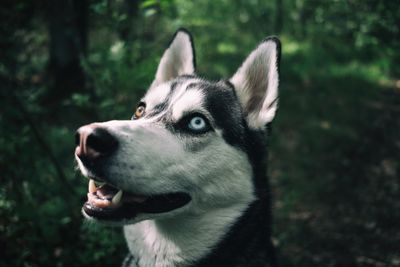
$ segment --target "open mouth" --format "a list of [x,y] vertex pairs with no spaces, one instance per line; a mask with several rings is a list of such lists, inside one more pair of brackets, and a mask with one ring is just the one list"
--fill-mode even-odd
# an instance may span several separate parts
[[138,213],[165,213],[182,207],[188,203],[191,199],[189,195],[185,193],[179,192],[156,195],[148,196],[140,196],[125,192],[117,188],[103,182],[96,182],[92,179],[90,179],[88,189],[88,201],[83,206],[84,213],[90,217],[100,220],[116,221],[133,219]]

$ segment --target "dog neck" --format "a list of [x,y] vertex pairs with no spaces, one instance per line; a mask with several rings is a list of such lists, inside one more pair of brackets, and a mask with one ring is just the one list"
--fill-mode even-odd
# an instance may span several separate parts
[[266,209],[267,205],[256,199],[254,203],[210,211],[201,215],[183,215],[169,219],[157,220],[148,220],[132,225],[125,226],[124,230],[130,252],[124,266],[139,267],[155,266],[159,267],[176,266],[249,266],[250,261],[259,260],[265,263],[271,262],[272,248],[270,241],[270,231],[266,226],[268,225],[269,215]]
[[201,214],[183,214],[172,218],[166,219],[148,220],[132,225],[125,226],[124,230],[129,249],[133,259],[129,266],[138,266],[142,267],[153,266],[163,267],[164,266],[191,266],[202,258],[206,257],[210,252],[210,248],[215,247],[219,241],[223,238],[231,226],[246,210],[248,204],[240,204],[232,207],[212,210]]

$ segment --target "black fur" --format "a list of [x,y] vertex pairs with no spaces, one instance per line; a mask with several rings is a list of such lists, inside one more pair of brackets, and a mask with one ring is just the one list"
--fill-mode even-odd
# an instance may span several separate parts
[[252,203],[246,211],[212,252],[193,266],[276,266],[274,248],[271,241],[271,200],[268,180],[266,175],[267,171],[267,166],[266,162],[267,154],[267,137],[269,134],[269,127],[264,131],[256,131],[249,128],[245,120],[236,95],[232,90],[227,90],[225,86],[223,91],[220,86],[218,90],[210,90],[207,97],[208,108],[212,113],[214,117],[224,131],[224,138],[226,142],[245,151],[252,165],[254,190],[258,199]]

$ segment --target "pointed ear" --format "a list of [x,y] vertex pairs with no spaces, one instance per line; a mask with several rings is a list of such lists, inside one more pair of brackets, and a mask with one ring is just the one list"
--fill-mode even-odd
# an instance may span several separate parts
[[193,74],[195,71],[195,53],[191,34],[187,30],[183,29],[179,29],[175,34],[169,46],[163,55],[161,59],[157,70],[155,79],[152,85],[157,85],[162,83],[173,79],[180,75],[187,74]]
[[246,115],[249,126],[254,129],[263,129],[265,125],[272,121],[275,115],[278,105],[279,62],[280,58],[280,41],[275,37],[268,37],[249,55],[242,65],[229,81],[234,85],[238,98],[241,103],[243,110]]

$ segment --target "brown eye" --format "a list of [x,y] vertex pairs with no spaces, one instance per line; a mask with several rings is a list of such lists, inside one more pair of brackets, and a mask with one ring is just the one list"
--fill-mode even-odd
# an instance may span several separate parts
[[134,115],[134,119],[138,119],[142,117],[144,113],[145,109],[145,106],[143,105],[139,105],[141,106],[138,106],[136,110]]

